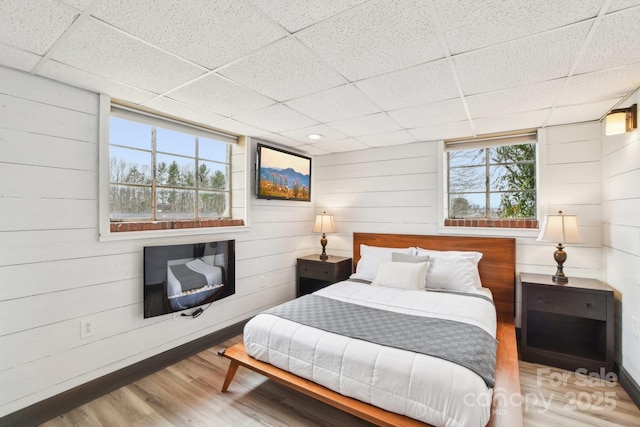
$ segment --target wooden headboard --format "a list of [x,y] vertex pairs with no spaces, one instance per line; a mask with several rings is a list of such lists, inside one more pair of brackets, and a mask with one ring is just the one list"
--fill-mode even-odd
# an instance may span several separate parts
[[483,256],[479,263],[479,272],[483,285],[492,291],[499,319],[513,321],[515,313],[515,238],[474,237],[390,234],[368,233],[353,233],[353,256],[354,270],[360,258],[360,244],[372,246],[401,248],[412,247],[418,247],[426,249],[442,250],[475,251],[483,253]]

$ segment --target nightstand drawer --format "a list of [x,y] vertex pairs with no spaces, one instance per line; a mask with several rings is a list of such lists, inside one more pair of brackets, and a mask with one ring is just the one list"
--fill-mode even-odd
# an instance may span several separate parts
[[528,288],[527,309],[546,312],[599,320],[607,320],[607,299],[605,295],[579,292],[573,292],[555,289],[547,289],[538,286]]
[[300,277],[304,277],[323,280],[332,280],[334,275],[335,265],[331,264],[323,263],[313,263],[307,262],[299,265],[299,269],[298,273]]

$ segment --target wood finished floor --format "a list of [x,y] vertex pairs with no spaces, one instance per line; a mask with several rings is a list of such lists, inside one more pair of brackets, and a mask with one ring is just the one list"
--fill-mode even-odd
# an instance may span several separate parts
[[[286,426],[371,426],[366,422],[272,382],[261,376],[241,367],[238,371],[228,393],[219,393],[229,361],[219,356],[218,350],[241,341],[239,336],[217,347],[205,351],[79,407],[42,425],[46,427],[91,426],[211,426],[219,427]],[[525,427],[640,426],[640,412],[619,384],[590,380],[562,370],[520,361],[520,373],[525,412]]]

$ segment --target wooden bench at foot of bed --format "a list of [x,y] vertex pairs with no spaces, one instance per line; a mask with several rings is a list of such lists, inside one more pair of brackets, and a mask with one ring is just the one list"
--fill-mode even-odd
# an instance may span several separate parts
[[[267,363],[256,360],[247,354],[243,342],[220,351],[221,355],[231,360],[221,391],[226,393],[239,366],[243,366],[290,388],[370,422],[380,426],[426,426],[422,422],[399,414],[393,413],[349,397],[345,396],[312,382],[280,369]],[[495,374],[496,380],[491,418],[488,425],[492,427],[523,427],[523,419],[520,395],[519,371],[515,330],[513,323],[498,322],[497,337],[499,344],[497,350],[497,361]]]

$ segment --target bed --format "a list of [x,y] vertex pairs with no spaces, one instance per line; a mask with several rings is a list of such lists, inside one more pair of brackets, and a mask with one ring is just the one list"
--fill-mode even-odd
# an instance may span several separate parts
[[[427,422],[437,425],[522,425],[518,366],[514,324],[515,239],[354,233],[354,252],[355,280],[335,284],[316,293],[308,304],[331,304],[321,310],[337,310],[341,304],[349,303],[344,315],[357,313],[356,319],[368,315],[367,310],[387,310],[410,315],[407,320],[435,321],[435,333],[442,327],[442,323],[462,317],[469,317],[468,323],[497,339],[493,373],[472,371],[475,362],[465,365],[447,360],[448,355],[434,357],[378,343],[327,332],[324,326],[319,330],[284,317],[282,313],[264,313],[251,320],[245,329],[245,343],[228,348],[222,354],[231,360],[222,391],[227,391],[238,366],[244,366],[297,390],[379,425],[423,425]],[[473,297],[460,295],[457,291],[429,292],[366,284],[359,275],[371,258],[367,254],[359,265],[362,250],[371,248],[398,248],[398,252],[415,248],[482,253],[476,272],[486,290],[478,290]],[[310,353],[308,348],[325,348],[329,354]],[[385,263],[392,276],[399,264]],[[438,306],[445,311],[428,317],[421,311],[433,313]],[[416,263],[405,271],[416,271],[420,267]],[[265,338],[266,331],[274,331],[273,336]],[[374,311],[371,320],[383,313]],[[336,323],[351,325],[352,321],[341,321]],[[436,392],[429,394],[428,387],[435,388]],[[391,369],[393,373],[385,373],[383,369]]]

